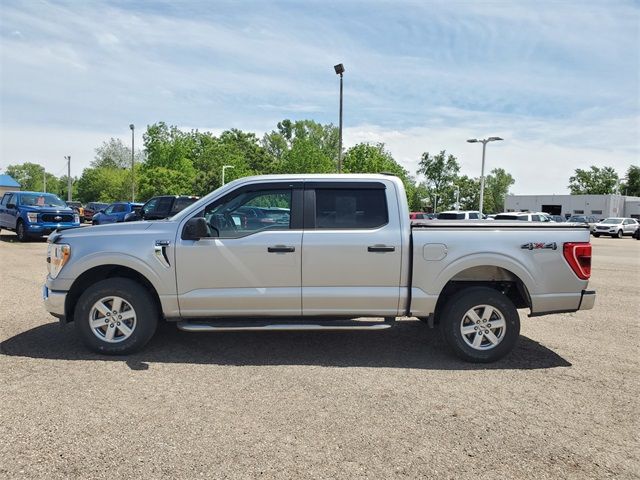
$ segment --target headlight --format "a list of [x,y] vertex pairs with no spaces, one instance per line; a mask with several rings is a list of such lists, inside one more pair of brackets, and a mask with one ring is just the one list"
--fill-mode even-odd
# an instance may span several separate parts
[[78,223],[80,222],[80,218],[78,214],[74,214],[74,223]]
[[70,257],[70,245],[66,244],[58,244],[48,243],[47,262],[49,274],[52,278],[56,278]]
[[27,212],[27,217],[29,222],[32,223],[37,223],[37,212]]

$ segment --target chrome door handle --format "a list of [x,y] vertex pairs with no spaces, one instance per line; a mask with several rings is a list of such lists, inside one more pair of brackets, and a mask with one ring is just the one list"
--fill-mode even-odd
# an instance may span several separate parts
[[271,253],[286,253],[295,252],[295,246],[276,245],[268,247],[268,252]]
[[379,245],[376,245],[372,246],[368,246],[367,250],[369,251],[367,252],[393,252],[395,251],[395,247],[393,246]]

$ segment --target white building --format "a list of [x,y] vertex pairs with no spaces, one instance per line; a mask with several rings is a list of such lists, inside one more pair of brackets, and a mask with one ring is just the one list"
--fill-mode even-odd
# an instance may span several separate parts
[[555,215],[561,215],[565,217],[576,214],[594,215],[598,220],[608,217],[629,217],[640,219],[640,197],[617,195],[508,195],[505,200],[505,211],[540,211]]

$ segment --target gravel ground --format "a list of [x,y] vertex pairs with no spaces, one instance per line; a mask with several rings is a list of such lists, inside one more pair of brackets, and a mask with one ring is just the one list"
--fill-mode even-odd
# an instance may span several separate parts
[[485,367],[463,363],[451,357],[436,333],[418,321],[402,321],[393,329],[377,332],[188,334],[165,325],[143,353],[117,359],[89,354],[76,339],[72,325],[62,328],[43,309],[40,294],[45,273],[45,243],[20,244],[5,230],[0,237],[0,472],[2,478],[418,478],[640,478],[639,387],[640,241],[629,239],[594,238],[592,287],[598,291],[596,307],[590,311],[528,319],[523,311],[522,337],[514,353],[502,361]]

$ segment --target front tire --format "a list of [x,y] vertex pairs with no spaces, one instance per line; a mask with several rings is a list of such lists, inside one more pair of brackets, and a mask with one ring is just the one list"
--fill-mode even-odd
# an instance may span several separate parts
[[600,236],[600,234],[598,233],[593,233],[593,235],[595,238],[599,238]]
[[617,231],[616,237],[620,239],[623,238],[623,232],[622,230],[618,230],[618,233]]
[[442,333],[446,342],[456,355],[463,360],[476,363],[487,363],[497,361],[512,351],[516,344],[519,337],[520,327],[520,321],[517,310],[509,298],[497,290],[486,287],[469,287],[452,296],[446,304],[440,316]]
[[18,220],[16,227],[16,233],[17,237],[20,242],[27,242],[29,239],[24,223],[22,220]]
[[157,327],[158,317],[157,305],[149,291],[137,282],[124,278],[110,278],[96,283],[87,288],[80,298],[75,308],[74,321],[77,332],[87,347],[97,353],[116,355],[128,354],[141,349],[152,337]]

